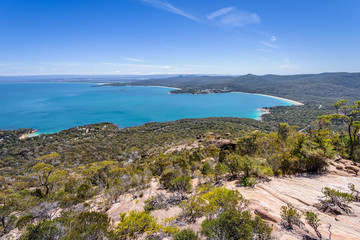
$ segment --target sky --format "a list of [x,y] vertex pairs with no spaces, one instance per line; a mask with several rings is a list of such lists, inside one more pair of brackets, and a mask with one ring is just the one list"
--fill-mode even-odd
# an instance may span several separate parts
[[102,74],[119,75],[138,74],[142,75],[155,74],[213,74],[217,75],[270,74],[291,74],[333,72],[360,72],[360,0],[355,0],[0,0],[0,76],[19,75],[76,74]]

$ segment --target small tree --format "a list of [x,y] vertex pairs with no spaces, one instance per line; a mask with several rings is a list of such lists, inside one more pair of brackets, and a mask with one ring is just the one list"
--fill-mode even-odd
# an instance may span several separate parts
[[219,162],[215,167],[214,169],[215,181],[218,181],[226,172],[226,166],[223,164]]
[[230,172],[232,178],[237,178],[239,173],[240,173],[241,169],[240,161],[240,157],[236,155],[232,155],[230,156],[225,158],[223,164],[226,165]]
[[237,143],[237,148],[240,155],[245,155],[254,156],[259,149],[258,139],[259,139],[261,135],[262,134],[257,131],[255,131],[245,136],[240,138]]
[[83,175],[87,177],[90,182],[95,185],[100,187],[100,189],[104,189],[107,185],[107,179],[109,178],[110,174],[110,170],[114,168],[117,164],[117,162],[113,161],[102,161],[100,162],[95,162],[87,165],[85,169],[82,171]]
[[287,206],[282,206],[281,209],[281,223],[285,228],[290,230],[294,228],[293,227],[294,225],[300,227],[300,228],[304,228],[304,223],[300,220],[301,216],[297,209],[292,205],[288,203]]
[[345,214],[351,214],[352,212],[350,208],[347,204],[353,201],[354,199],[352,195],[348,193],[342,192],[338,190],[325,187],[325,188],[322,189],[322,193],[324,194],[323,199],[320,199],[320,205],[318,206],[320,211],[327,213],[331,213],[336,215]]
[[35,174],[34,172],[34,177],[35,177],[40,186],[45,188],[45,195],[49,195],[47,194],[51,191],[50,190],[52,183],[50,180],[49,182],[51,174],[54,172],[54,166],[49,164],[43,163],[38,163],[33,167]]
[[282,142],[286,142],[287,139],[291,130],[291,127],[286,123],[279,123],[278,130],[278,140],[279,138]]
[[244,155],[246,156],[241,157],[239,161],[240,166],[239,169],[243,172],[244,178],[248,178],[248,177],[252,176],[253,172],[255,171],[258,164],[255,158]]
[[322,239],[322,235],[321,234],[318,230],[318,228],[321,224],[320,219],[319,221],[318,215],[310,211],[307,211],[305,215],[306,217],[306,221],[314,230],[319,238]]
[[41,158],[37,158],[38,161],[48,164],[53,165],[55,165],[59,163],[60,159],[61,156],[58,153],[54,152],[49,154],[39,157]]
[[360,191],[359,191],[355,189],[355,185],[351,183],[350,184],[349,182],[348,187],[350,189],[351,193],[352,197],[353,195],[353,200],[356,202],[360,202]]
[[182,208],[182,212],[179,218],[184,220],[190,223],[195,223],[197,218],[204,216],[206,212],[207,204],[206,200],[202,197],[196,196],[191,196],[188,200],[180,202],[180,208]]
[[355,101],[353,105],[346,105],[347,100],[341,100],[333,104],[336,109],[336,114],[328,115],[331,120],[338,120],[342,122],[346,129],[348,139],[349,157],[350,159],[355,160],[355,156],[354,155],[355,149],[360,143],[360,101]]

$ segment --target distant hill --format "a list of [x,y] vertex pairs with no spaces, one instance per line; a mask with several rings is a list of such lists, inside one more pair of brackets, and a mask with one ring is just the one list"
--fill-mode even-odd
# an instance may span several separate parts
[[266,94],[287,98],[303,102],[323,102],[328,103],[333,102],[339,99],[358,100],[360,95],[360,73],[322,73],[320,74],[284,75],[266,75],[260,76],[251,74],[240,76],[186,76],[181,75],[176,77],[163,78],[163,79],[156,78],[148,80],[141,80],[128,83],[112,83],[111,86],[121,85],[144,86],[161,86],[174,87],[184,89],[189,89],[189,94],[195,89],[228,89],[231,91]]
[[[178,88],[182,89],[181,93],[190,93],[207,92],[212,93],[232,91],[251,93],[265,94],[287,98],[305,103],[312,103],[321,104],[332,103],[340,99],[347,99],[351,101],[358,100],[360,95],[360,73],[352,73],[341,72],[337,73],[306,74],[294,75],[256,75],[250,74],[239,76],[215,76],[193,75],[55,75],[33,76],[0,76],[0,82],[76,82],[107,83],[111,86],[122,86],[126,85],[135,86],[162,86]],[[200,91],[205,89],[214,91]]]

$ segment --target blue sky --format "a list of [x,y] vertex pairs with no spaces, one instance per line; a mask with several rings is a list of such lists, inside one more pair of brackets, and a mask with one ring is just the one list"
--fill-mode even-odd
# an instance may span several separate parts
[[360,0],[187,0],[0,0],[0,75],[85,74],[248,74],[285,74],[335,72],[341,71],[356,72],[360,71]]

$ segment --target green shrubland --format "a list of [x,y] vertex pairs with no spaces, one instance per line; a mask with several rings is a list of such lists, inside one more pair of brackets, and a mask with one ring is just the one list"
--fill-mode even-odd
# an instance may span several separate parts
[[[242,232],[247,236],[265,240],[270,233],[269,227],[257,218],[251,218],[246,211],[247,202],[240,192],[221,187],[226,181],[235,181],[238,186],[251,187],[271,176],[298,174],[315,174],[325,172],[328,164],[328,160],[338,155],[356,162],[360,161],[359,118],[359,102],[348,106],[346,101],[335,102],[333,112],[314,119],[311,127],[302,130],[292,124],[231,118],[188,119],[165,123],[149,123],[139,127],[120,129],[109,123],[95,124],[66,130],[59,133],[43,135],[23,140],[18,138],[28,130],[0,131],[0,236],[5,235],[16,227],[25,233],[23,239],[37,239],[33,236],[44,236],[39,239],[53,239],[88,239],[92,232],[100,239],[130,239],[146,233],[155,237],[161,234],[168,236],[178,233],[178,240],[187,236],[197,239],[192,232],[179,232],[176,226],[179,221],[192,223],[202,216],[207,219],[202,231],[203,235],[211,239],[220,236],[225,237]],[[122,215],[120,223],[115,226],[107,217],[105,213],[114,203],[120,202],[125,193],[136,197],[149,188],[152,181],[159,181],[160,185],[169,195],[157,195],[145,201],[145,212],[130,212],[126,215]],[[359,201],[359,192],[354,185],[348,187],[352,194],[324,188],[324,196],[318,207],[321,211],[339,214],[351,214],[348,202]],[[165,208],[178,204],[182,210],[181,214],[167,226],[152,218],[151,211]],[[299,223],[296,211],[289,205],[282,209],[284,225],[289,228]],[[316,232],[319,223],[314,215],[307,213],[307,220]],[[224,224],[230,216],[241,222],[227,228]],[[175,148],[182,144],[184,148]]]

